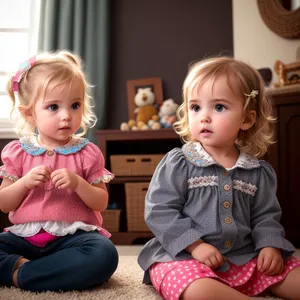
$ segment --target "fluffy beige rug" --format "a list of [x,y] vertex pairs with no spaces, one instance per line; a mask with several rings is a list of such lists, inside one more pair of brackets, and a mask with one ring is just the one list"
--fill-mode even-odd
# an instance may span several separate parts
[[[117,299],[124,300],[132,299],[133,300],[137,299],[156,300],[162,299],[157,294],[153,287],[142,284],[143,273],[137,263],[137,256],[125,256],[121,255],[118,268],[110,280],[98,288],[91,290],[79,292],[67,292],[63,293],[47,292],[38,294],[29,292],[22,291],[16,288],[0,288],[0,299],[3,300],[100,300],[98,299],[107,300],[113,300]],[[254,298],[257,299],[279,299],[277,298]],[[300,259],[300,252],[298,249],[297,255]]]

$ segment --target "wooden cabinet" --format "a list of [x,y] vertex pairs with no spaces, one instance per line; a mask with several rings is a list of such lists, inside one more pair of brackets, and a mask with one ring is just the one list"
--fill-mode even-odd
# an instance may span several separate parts
[[268,155],[268,160],[272,165],[277,173],[278,181],[278,198],[283,211],[281,223],[285,228],[286,232],[286,236],[296,247],[300,247],[300,178],[299,174],[300,168],[300,86],[288,87],[268,90],[267,92],[271,99],[273,106],[274,113],[277,118],[276,129],[276,137],[277,143],[271,146]]
[[[98,144],[104,156],[106,164],[106,168],[111,171],[110,155],[125,155],[156,154],[164,154],[176,147],[181,147],[182,144],[177,135],[173,129],[161,129],[159,130],[133,131],[107,130],[101,130],[97,132]],[[116,244],[142,244],[147,240],[152,237],[152,233],[144,231],[136,232],[128,232],[127,228],[126,203],[125,184],[133,182],[149,182],[151,179],[151,175],[149,176],[116,176],[108,185],[110,202],[117,203],[118,207],[122,210],[120,221],[120,231],[116,233],[112,233],[112,241]]]

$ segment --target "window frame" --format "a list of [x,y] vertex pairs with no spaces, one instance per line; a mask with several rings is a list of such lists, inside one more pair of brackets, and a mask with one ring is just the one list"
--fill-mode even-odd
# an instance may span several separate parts
[[[30,0],[29,19],[29,26],[25,28],[26,27],[14,28],[8,28],[0,27],[0,33],[27,33],[28,35],[27,53],[29,54],[29,57],[37,53],[38,47],[38,35],[40,4],[41,0]],[[10,119],[10,113],[8,113],[7,118],[0,117],[0,139],[16,138],[17,136],[14,129],[15,128],[14,124]],[[11,74],[11,71],[0,70],[0,76],[7,76]],[[6,91],[0,90],[0,96],[4,96],[7,95]]]

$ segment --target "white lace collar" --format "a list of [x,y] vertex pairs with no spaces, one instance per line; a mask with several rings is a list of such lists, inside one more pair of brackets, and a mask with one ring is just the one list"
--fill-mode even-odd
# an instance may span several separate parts
[[[214,164],[221,165],[218,163],[207,153],[199,142],[188,142],[182,147],[183,153],[185,156],[193,165],[201,167],[206,167]],[[240,154],[236,163],[234,167],[230,168],[232,169],[240,167],[240,168],[249,169],[258,168],[260,165],[258,159],[249,155],[245,154],[244,152],[240,152]]]

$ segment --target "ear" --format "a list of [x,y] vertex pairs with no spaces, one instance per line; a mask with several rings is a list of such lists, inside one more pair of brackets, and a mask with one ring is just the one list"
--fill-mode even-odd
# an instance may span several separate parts
[[241,130],[247,130],[251,128],[255,122],[256,118],[256,112],[253,110],[252,110],[248,112],[245,118],[241,127]]
[[31,124],[35,124],[35,120],[34,116],[32,112],[32,109],[26,109],[23,107],[19,107],[19,111],[23,117],[28,122]]

